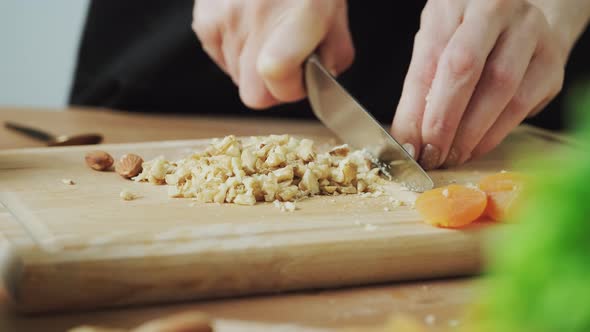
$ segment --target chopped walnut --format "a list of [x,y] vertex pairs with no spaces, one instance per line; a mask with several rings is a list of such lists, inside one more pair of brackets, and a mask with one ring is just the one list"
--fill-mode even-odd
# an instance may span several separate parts
[[137,196],[131,192],[125,189],[121,191],[119,196],[122,200],[129,201],[133,200],[137,198]]
[[294,202],[281,202],[277,200],[276,199],[273,203],[273,205],[277,208],[281,210],[281,212],[292,212],[296,210],[297,208]]
[[61,182],[67,185],[75,185],[75,182],[71,179],[62,179]]
[[169,195],[173,197],[193,198],[200,202],[232,203],[242,205],[253,205],[257,202],[289,202],[316,195],[331,195],[365,193],[380,195],[380,187],[383,180],[379,169],[374,166],[367,153],[360,151],[351,151],[347,145],[338,146],[321,153],[316,150],[313,141],[309,139],[300,139],[286,135],[273,135],[239,140],[234,135],[216,140],[203,152],[197,152],[173,163],[161,157],[144,163],[142,172],[133,180],[169,185]]

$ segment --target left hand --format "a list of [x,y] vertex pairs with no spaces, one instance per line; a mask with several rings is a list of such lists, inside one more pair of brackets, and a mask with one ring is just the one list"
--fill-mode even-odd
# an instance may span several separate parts
[[496,146],[517,126],[526,118],[537,113],[560,92],[563,82],[567,51],[550,27],[542,11],[525,0],[429,0],[422,13],[420,30],[416,34],[412,59],[405,81],[402,94],[392,126],[392,135],[401,142],[412,145],[414,154],[425,169],[432,169],[442,166],[451,167],[488,152]]

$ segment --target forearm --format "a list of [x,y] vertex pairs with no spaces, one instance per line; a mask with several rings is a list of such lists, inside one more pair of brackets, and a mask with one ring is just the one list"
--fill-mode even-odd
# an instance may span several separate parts
[[529,2],[535,5],[543,11],[550,25],[561,41],[565,49],[566,54],[569,54],[576,42],[587,26],[590,20],[590,0],[529,0]]

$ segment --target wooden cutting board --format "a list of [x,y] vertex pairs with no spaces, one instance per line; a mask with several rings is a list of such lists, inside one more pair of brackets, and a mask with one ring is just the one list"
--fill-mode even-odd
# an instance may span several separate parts
[[[508,227],[484,222],[465,230],[444,230],[425,225],[411,206],[393,207],[389,197],[363,198],[356,195],[333,197],[317,197],[300,202],[297,211],[285,214],[268,202],[251,207],[197,203],[191,200],[167,198],[166,187],[128,181],[111,172],[94,172],[82,160],[89,147],[28,149],[0,152],[0,234],[10,244],[0,251],[2,275],[18,309],[28,312],[83,309],[307,289],[335,287],[423,278],[432,278],[474,274],[480,270],[482,260],[480,249],[484,230]],[[458,169],[431,173],[437,184],[475,182],[485,174],[511,168],[509,156],[516,151],[544,151],[563,145],[559,138],[530,127],[521,127],[501,147],[485,158]],[[130,151],[149,159],[162,155],[171,158],[181,157],[196,149],[203,149],[208,140],[106,145],[101,148],[117,157]],[[399,189],[391,194],[395,199],[412,200],[415,194]],[[123,188],[139,195],[138,200],[124,201],[118,196]],[[61,179],[72,179],[76,185],[66,185]]]

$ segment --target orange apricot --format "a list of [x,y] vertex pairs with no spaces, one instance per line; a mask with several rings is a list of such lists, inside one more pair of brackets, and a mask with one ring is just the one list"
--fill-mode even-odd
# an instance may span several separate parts
[[463,227],[471,223],[480,217],[483,213],[487,204],[487,198],[485,193],[479,189],[460,185],[454,184],[449,186],[433,189],[425,192],[420,195],[416,201],[416,208],[426,222],[435,226],[447,228],[458,228]]
[[520,199],[525,182],[525,177],[521,174],[513,172],[503,172],[484,177],[479,184],[479,188],[487,194],[488,198],[488,202],[486,210],[484,213],[485,216],[497,221],[504,220],[512,214]]

